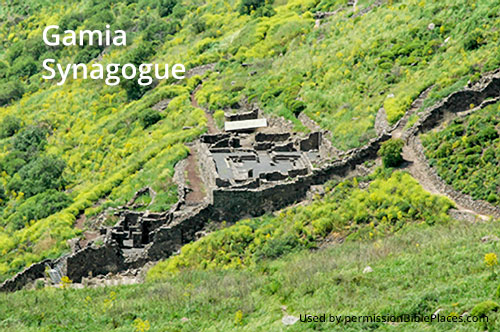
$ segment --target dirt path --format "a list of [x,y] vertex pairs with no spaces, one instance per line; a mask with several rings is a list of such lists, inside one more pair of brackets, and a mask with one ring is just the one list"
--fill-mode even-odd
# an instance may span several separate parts
[[[186,203],[191,204],[197,204],[203,202],[206,195],[203,179],[201,178],[198,160],[198,150],[192,146],[189,156],[188,156],[185,170],[186,174],[186,184],[188,185],[189,191],[186,195]],[[195,96],[197,91],[201,88],[202,84],[199,84],[193,91],[191,94],[191,103],[193,107],[202,109],[205,113],[207,120],[208,134],[216,134],[218,131],[211,113],[207,110],[199,106]]]
[[[423,104],[433,86],[431,86],[422,92],[402,118],[392,132],[393,138],[401,138],[405,139],[405,144],[403,148],[403,157],[406,162],[404,167],[421,185],[427,192],[444,196],[454,202],[457,209],[460,213],[475,217],[484,220],[488,219],[487,215],[500,217],[500,209],[484,201],[475,200],[470,196],[456,190],[441,179],[434,168],[430,166],[424,154],[424,149],[418,137],[419,132],[412,133],[411,129],[406,127],[411,116],[417,113]],[[442,119],[435,124],[432,128],[426,130],[439,130],[443,124],[457,117],[465,116],[488,105],[498,100],[498,98],[494,98],[490,100],[486,100],[488,96],[483,96],[483,101],[480,106],[473,109],[458,113],[446,111],[442,115]],[[467,104],[468,100],[460,101]],[[488,91],[483,87],[484,91]]]
[[193,149],[187,159],[187,164],[185,169],[186,175],[186,181],[190,191],[186,195],[186,203],[200,203],[204,200],[205,196],[205,192],[204,188],[203,181],[200,176],[199,168],[197,158],[197,153],[192,151],[195,149]]
[[80,247],[84,247],[85,245],[99,236],[99,233],[96,231],[85,230],[84,224],[86,220],[85,214],[81,213],[83,214],[80,214],[75,222],[75,223],[74,227],[83,231],[81,238],[78,242],[80,246]]
[[[467,200],[472,200],[466,195],[453,190],[452,188],[439,178],[435,172],[427,162],[422,160],[423,156],[414,148],[414,144],[406,144],[403,149],[403,157],[406,161],[406,165],[405,169],[414,177],[425,190],[432,194],[444,196],[454,202],[457,210],[466,214],[473,215],[483,220],[488,220],[487,216],[475,211],[471,204],[467,204]],[[458,195],[463,195],[462,199],[457,199]],[[453,195],[449,194],[453,191]]]

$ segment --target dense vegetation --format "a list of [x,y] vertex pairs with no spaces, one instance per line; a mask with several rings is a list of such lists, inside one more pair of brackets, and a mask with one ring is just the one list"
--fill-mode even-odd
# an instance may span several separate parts
[[[148,9],[145,3],[129,5],[124,3],[90,2],[56,2],[40,6],[9,5],[0,9],[1,19],[0,75],[5,76],[4,82],[20,85],[27,92],[18,103],[9,98],[10,105],[3,108],[0,118],[0,164],[1,174],[0,197],[0,281],[26,265],[45,257],[57,257],[66,247],[65,240],[82,232],[73,226],[76,216],[83,213],[87,216],[95,215],[107,207],[125,204],[141,187],[150,186],[158,193],[153,205],[149,207],[152,211],[164,211],[177,200],[176,186],[171,181],[174,164],[187,155],[188,150],[183,144],[203,132],[206,120],[202,111],[190,106],[189,93],[199,81],[197,77],[176,86],[161,84],[144,96],[145,89],[133,84],[112,88],[95,81],[74,80],[61,87],[41,80],[40,59],[50,57],[62,63],[89,61],[101,54],[104,62],[142,62],[154,56],[159,44],[167,32],[157,33],[161,15],[170,15],[157,8]],[[63,29],[104,29],[105,23],[128,30],[129,44],[135,45],[126,52],[112,47],[104,51],[94,47],[46,48],[41,39],[41,32],[46,25],[57,24]],[[151,106],[164,99],[171,100],[164,112],[154,111]],[[21,61],[24,69],[33,67],[29,73],[13,74]],[[28,66],[27,62],[36,64]]]
[[500,146],[500,103],[489,106],[466,117],[453,120],[446,128],[438,132],[432,132],[423,137],[423,143],[426,149],[426,156],[442,178],[456,189],[468,194],[477,199],[485,200],[496,205],[500,205]]

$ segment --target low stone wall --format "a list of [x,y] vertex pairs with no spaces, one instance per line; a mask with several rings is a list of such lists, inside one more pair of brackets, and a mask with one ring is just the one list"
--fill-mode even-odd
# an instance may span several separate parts
[[342,160],[336,161],[320,169],[313,170],[312,181],[314,185],[322,184],[329,180],[334,176],[346,176],[348,172],[355,169],[357,165],[360,165],[367,161],[373,160],[378,157],[378,151],[382,143],[390,139],[392,136],[384,132],[383,134],[374,139],[370,140],[368,144],[360,148],[354,149],[347,152],[345,157]]
[[444,118],[446,113],[458,113],[466,111],[471,108],[471,104],[477,106],[484,102],[488,98],[494,98],[500,96],[500,69],[487,75],[473,87],[464,89],[453,93],[425,111],[415,125],[411,129],[407,131],[403,137],[407,140],[414,136],[434,128],[441,123]]
[[11,292],[19,290],[23,288],[27,284],[39,278],[45,277],[45,273],[46,265],[52,263],[49,259],[33,264],[22,271],[18,273],[12,278],[7,280],[0,285],[0,291]]
[[124,270],[126,267],[121,250],[116,242],[111,242],[99,247],[88,246],[67,257],[66,262],[66,270],[62,273],[75,282],[81,282],[82,277],[86,277],[90,274],[94,276],[107,274],[111,272],[115,273]]
[[184,245],[194,240],[196,236],[196,233],[203,229],[206,224],[213,216],[213,208],[211,204],[205,204],[189,212],[184,213],[176,218],[177,220],[175,223],[161,227],[156,230],[151,234],[152,238],[152,242],[146,247],[147,251],[147,255],[149,259],[154,261],[168,257],[180,249]]

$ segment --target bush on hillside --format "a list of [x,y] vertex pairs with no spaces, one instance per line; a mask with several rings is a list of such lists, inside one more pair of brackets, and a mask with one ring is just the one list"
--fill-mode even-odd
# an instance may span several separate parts
[[488,300],[478,304],[472,309],[471,314],[474,318],[475,317],[481,318],[488,317],[488,320],[485,322],[480,322],[480,323],[483,328],[484,329],[488,329],[494,322],[495,321],[490,321],[491,313],[493,312],[497,312],[500,307],[500,305],[494,301]]
[[177,5],[178,1],[179,0],[160,0],[159,3],[158,9],[158,13],[160,17],[164,17],[169,15],[172,14],[174,7]]
[[54,156],[43,156],[31,161],[20,169],[17,176],[12,178],[8,185],[8,189],[18,192],[23,192],[27,198],[50,189],[58,189],[64,185],[62,174],[66,165],[64,161]]
[[19,81],[15,80],[17,81],[12,81],[4,83],[0,83],[0,106],[3,106],[12,101],[21,98],[25,91],[23,84]]
[[20,169],[27,163],[26,160],[27,158],[26,153],[16,150],[14,150],[9,153],[0,162],[0,168],[8,174],[11,175],[15,174]]
[[139,115],[139,119],[144,129],[148,127],[153,125],[162,119],[162,117],[159,112],[150,108],[143,110]]
[[7,115],[2,121],[0,124],[0,138],[5,138],[13,136],[21,127],[21,121],[20,119],[16,117],[11,115]]
[[378,155],[382,157],[383,165],[386,167],[397,167],[403,162],[402,151],[404,144],[403,140],[399,139],[392,139],[382,143],[380,150]]
[[10,69],[10,75],[20,77],[28,77],[38,72],[38,67],[36,62],[34,58],[30,56],[23,56],[15,60]]
[[[242,0],[241,5],[240,3],[239,10],[240,14],[245,14],[249,15],[254,11],[256,11],[263,7],[269,6],[272,2],[259,0]],[[268,12],[266,11],[265,11],[261,13]]]
[[[122,63],[129,63],[133,64],[138,67],[143,63],[147,63],[148,59],[155,54],[155,49],[151,42],[141,42],[137,47],[128,52],[123,59]],[[147,91],[151,89],[156,85],[154,81],[152,84],[146,86],[142,86],[135,80],[128,80],[122,78],[120,84],[121,87],[124,88],[127,94],[128,100],[136,100],[141,98]]]
[[14,150],[31,153],[38,151],[43,150],[47,142],[46,137],[49,132],[48,128],[45,125],[41,124],[39,125],[29,126],[15,136],[13,142],[13,146]]

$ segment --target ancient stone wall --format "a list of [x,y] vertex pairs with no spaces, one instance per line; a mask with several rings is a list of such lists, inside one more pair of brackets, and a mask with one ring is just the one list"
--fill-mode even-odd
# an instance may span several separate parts
[[184,213],[177,217],[175,223],[161,227],[156,230],[151,234],[152,238],[152,242],[147,246],[147,254],[150,260],[157,260],[168,257],[178,250],[184,245],[194,240],[197,232],[201,231],[207,223],[214,216],[213,212],[213,208],[211,204],[205,204],[197,208],[186,213]]
[[405,133],[403,137],[407,140],[414,136],[434,128],[441,123],[444,118],[446,113],[460,113],[472,108],[483,103],[486,99],[498,97],[500,94],[500,70],[498,70],[486,76],[472,88],[467,88],[453,93],[425,111],[415,125]]
[[116,242],[110,242],[105,245],[97,247],[92,246],[88,246],[67,257],[66,262],[66,270],[62,273],[75,282],[81,282],[82,277],[87,277],[89,274],[95,276],[111,272],[115,273],[123,270],[127,267],[124,262],[124,258],[121,250]]
[[0,291],[11,292],[19,290],[23,288],[27,284],[39,278],[44,278],[45,274],[46,265],[51,263],[51,260],[43,260],[43,261],[33,264],[22,271],[18,273],[12,278],[7,280],[0,285]]
[[259,111],[260,110],[256,108],[251,111],[247,112],[243,112],[234,114],[231,114],[225,113],[225,121],[230,121],[228,122],[235,121],[250,120],[259,118],[258,117]]

